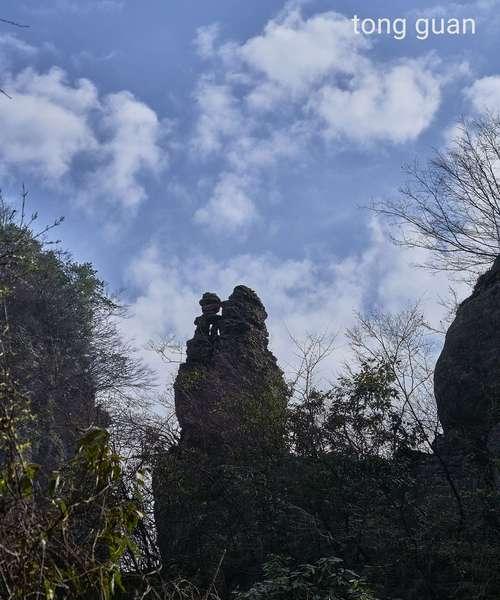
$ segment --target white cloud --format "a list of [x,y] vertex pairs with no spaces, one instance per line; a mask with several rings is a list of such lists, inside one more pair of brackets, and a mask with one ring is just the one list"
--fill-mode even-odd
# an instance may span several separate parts
[[0,157],[6,165],[32,168],[44,177],[59,178],[68,173],[72,161],[78,153],[97,148],[97,141],[88,121],[87,114],[98,107],[97,90],[90,81],[82,79],[73,86],[66,82],[64,72],[54,68],[46,74],[39,74],[30,69],[25,70],[16,77],[7,81],[6,86],[14,99],[1,101],[3,105],[0,114],[0,128],[2,132],[2,143],[0,147]]
[[[262,33],[242,43],[220,41],[218,27],[199,29],[196,43],[201,56],[208,60],[208,72],[202,77],[197,91],[198,117],[192,145],[201,159],[216,158],[222,163],[221,170],[245,181],[247,188],[260,189],[267,173],[281,162],[294,160],[307,155],[313,144],[322,144],[326,152],[336,151],[330,141],[339,139],[358,147],[383,142],[397,144],[415,140],[429,127],[440,106],[443,88],[449,79],[441,70],[440,62],[430,56],[394,60],[378,59],[370,54],[373,47],[368,39],[355,33],[352,22],[341,14],[327,12],[304,18],[300,10],[289,6],[280,16],[268,22]],[[210,212],[217,194],[216,189],[208,205],[196,211],[195,221],[205,226],[211,219],[199,217]],[[251,225],[251,218],[240,226]]]
[[490,111],[500,113],[500,76],[496,75],[482,78],[477,80],[467,89],[465,91],[466,96],[469,100],[475,110],[479,112]]
[[95,175],[89,178],[90,189],[94,190],[93,197],[115,197],[127,208],[134,207],[146,198],[146,191],[140,183],[140,176],[144,171],[155,175],[161,171],[165,163],[166,156],[160,145],[162,134],[162,127],[155,112],[145,104],[137,100],[128,91],[109,95],[103,100],[102,117],[102,126],[105,133],[105,140],[101,145],[100,151],[103,157],[103,163]]
[[[45,73],[38,73],[30,68],[7,78],[6,86],[14,99],[3,101],[0,113],[0,127],[2,134],[0,157],[5,167],[22,171],[27,169],[53,184],[58,184],[75,188],[78,176],[78,195],[89,204],[103,200],[130,210],[146,198],[146,192],[141,178],[144,174],[157,175],[164,167],[166,154],[161,145],[164,127],[153,110],[126,91],[101,97],[95,85],[86,78],[70,82],[65,72],[57,67]],[[84,158],[84,163],[77,169],[74,162]]]
[[328,128],[328,135],[333,137],[344,136],[362,143],[387,140],[396,143],[416,139],[430,124],[439,107],[441,99],[441,84],[429,68],[427,60],[414,60],[395,65],[386,71],[368,71],[360,76],[352,87],[345,89],[327,84],[318,93],[309,106],[321,116]]
[[[210,95],[201,93],[198,98],[200,105],[200,121],[206,120],[208,114],[219,117],[231,105],[227,121],[237,114],[239,121],[255,118],[254,127],[260,126],[253,109],[276,110],[280,115],[289,108],[290,119],[318,117],[332,129],[340,131],[346,138],[359,142],[360,138],[401,142],[418,137],[429,125],[440,104],[441,90],[446,81],[438,61],[427,56],[418,59],[378,60],[369,55],[372,45],[366,37],[355,33],[352,22],[342,15],[334,12],[323,13],[304,19],[299,10],[295,9],[281,17],[267,23],[263,33],[241,44],[226,43],[206,54],[216,58],[213,77],[223,78],[225,105],[212,103]],[[351,117],[344,118],[341,109],[349,108],[352,102],[355,106]],[[322,124],[312,123],[317,133],[321,133]],[[369,115],[358,123],[359,113],[365,112]],[[235,113],[239,105],[240,114]]]
[[0,35],[0,64],[5,65],[12,53],[23,55],[25,57],[33,57],[38,53],[38,49],[12,33],[5,33]]
[[304,20],[298,10],[293,10],[280,21],[272,20],[266,26],[263,34],[250,39],[237,50],[243,61],[252,68],[264,74],[267,79],[284,87],[290,93],[304,93],[310,90],[311,86],[327,75],[338,73],[354,73],[365,62],[360,52],[370,46],[367,39],[354,33],[352,23],[334,12],[320,14]]
[[204,155],[210,154],[221,150],[227,140],[237,136],[244,125],[242,117],[231,89],[228,85],[218,85],[210,81],[202,80],[196,92],[195,99],[199,107],[200,111],[193,143],[194,148]]
[[211,25],[198,28],[195,40],[195,46],[198,53],[202,58],[207,59],[213,56],[215,52],[215,45],[220,32],[219,24],[211,24]]
[[196,222],[206,225],[211,229],[217,232],[230,232],[238,230],[247,225],[255,219],[257,215],[255,207],[253,202],[248,195],[244,180],[234,174],[228,173],[224,173],[216,185],[212,196],[207,205],[197,210],[194,217]]

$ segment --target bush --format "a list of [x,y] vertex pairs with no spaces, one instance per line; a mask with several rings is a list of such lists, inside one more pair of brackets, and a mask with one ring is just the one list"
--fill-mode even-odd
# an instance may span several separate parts
[[376,600],[362,580],[352,571],[345,568],[341,559],[333,557],[322,558],[312,564],[300,564],[293,567],[291,559],[274,555],[264,564],[264,580],[255,584],[251,589],[245,592],[235,592],[235,600]]
[[108,600],[121,584],[121,561],[126,552],[134,553],[134,548],[131,536],[141,516],[134,499],[121,495],[121,471],[120,460],[110,447],[108,433],[101,429],[90,429],[81,439],[75,456],[47,479],[37,477],[40,466],[29,461],[31,445],[25,436],[26,426],[32,419],[26,398],[20,395],[4,365],[0,390],[0,597],[5,600],[98,598]]

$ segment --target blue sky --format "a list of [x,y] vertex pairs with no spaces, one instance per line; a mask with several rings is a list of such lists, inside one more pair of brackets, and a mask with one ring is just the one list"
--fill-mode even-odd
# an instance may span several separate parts
[[[240,282],[254,287],[268,307],[272,346],[285,367],[292,359],[287,331],[298,337],[323,330],[340,331],[352,322],[354,312],[379,304],[393,311],[420,297],[431,321],[443,316],[438,297],[446,295],[449,281],[411,266],[425,256],[391,246],[385,226],[360,207],[377,198],[393,196],[403,181],[401,165],[445,145],[459,117],[495,107],[500,103],[499,2],[495,0],[464,2],[343,1],[185,0],[52,0],[6,0],[0,16],[30,25],[29,29],[0,26],[0,78],[13,100],[0,97],[0,180],[4,195],[13,199],[23,182],[30,188],[32,205],[46,222],[63,213],[67,219],[57,234],[78,260],[92,260],[112,290],[120,290],[132,313],[123,330],[142,349],[149,339],[168,333],[182,339],[189,337],[201,292],[209,290],[225,295]],[[410,30],[406,39],[356,35],[349,20],[355,13],[362,17],[404,17],[477,18],[476,36],[438,36],[419,42]],[[156,367],[155,359],[144,350],[145,359]]]

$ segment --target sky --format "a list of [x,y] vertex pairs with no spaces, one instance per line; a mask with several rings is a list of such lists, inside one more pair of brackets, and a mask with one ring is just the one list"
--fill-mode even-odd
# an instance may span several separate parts
[[[92,261],[111,290],[129,306],[129,317],[121,326],[145,359],[163,377],[166,369],[147,348],[148,342],[168,335],[184,341],[191,336],[201,294],[211,290],[226,298],[234,286],[242,283],[255,289],[267,307],[272,348],[285,370],[293,368],[294,352],[289,333],[299,340],[314,332],[338,334],[337,351],[332,360],[338,364],[346,348],[341,332],[353,323],[355,313],[378,306],[394,312],[419,299],[430,322],[437,323],[445,312],[439,300],[448,294],[448,277],[414,267],[426,257],[421,251],[403,249],[390,243],[388,227],[365,208],[373,200],[395,197],[405,178],[401,166],[417,159],[425,162],[435,149],[444,148],[459,118],[494,108],[500,103],[500,16],[498,0],[458,2],[383,0],[318,0],[285,2],[274,0],[4,0],[0,17],[30,26],[24,29],[0,23],[0,85],[12,98],[0,97],[0,185],[7,200],[15,201],[23,182],[30,191],[30,209],[39,211],[41,224],[66,216],[56,235],[79,261]],[[416,19],[475,18],[476,35],[434,35],[418,40],[411,26]],[[355,33],[352,16],[363,18],[406,18],[408,25],[407,37]]]

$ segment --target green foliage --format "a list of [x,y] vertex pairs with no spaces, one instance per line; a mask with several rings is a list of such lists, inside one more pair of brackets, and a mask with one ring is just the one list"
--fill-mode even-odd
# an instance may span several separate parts
[[395,387],[394,360],[373,360],[363,362],[357,372],[341,377],[331,393],[332,404],[325,423],[331,446],[337,450],[353,453],[358,457],[393,456],[401,449],[416,448],[423,442],[420,424],[404,420],[399,391]]
[[159,525],[159,541],[168,575],[188,577],[203,588],[211,581],[221,555],[225,555],[223,569],[226,585],[233,586],[236,580],[252,581],[255,576],[264,557],[263,549],[273,528],[276,510],[270,496],[270,469],[261,463],[253,465],[236,462],[231,463],[228,456],[209,454],[197,449],[180,449],[165,456],[155,470],[155,508],[156,520]]
[[290,439],[293,450],[298,454],[304,456],[317,456],[329,450],[346,455],[359,458],[390,457],[402,449],[416,449],[422,442],[422,432],[418,424],[404,420],[400,405],[399,393],[394,385],[395,378],[393,361],[364,361],[358,371],[342,376],[331,390],[323,392],[313,388],[303,401],[291,408],[289,412],[289,423]]
[[286,439],[286,422],[287,416],[286,407],[287,399],[283,394],[283,386],[279,387],[272,380],[267,382],[259,389],[255,389],[252,394],[248,394],[228,399],[229,409],[233,414],[237,423],[235,440],[234,446],[229,450],[234,459],[236,454],[240,454],[240,460],[248,461],[250,452],[258,462],[260,455],[267,455],[271,454],[278,457],[285,447]]
[[128,364],[112,328],[105,326],[116,307],[107,297],[91,265],[74,263],[67,255],[45,249],[41,239],[49,227],[36,234],[31,227],[36,215],[26,225],[24,211],[16,222],[16,212],[0,205],[0,272],[2,276],[0,326],[0,597],[5,600],[90,598],[109,599],[121,585],[124,554],[134,557],[133,534],[141,518],[139,478],[125,490],[121,460],[112,448],[108,431],[94,426],[104,415],[96,405],[95,398],[104,381],[118,386]]
[[354,572],[345,568],[342,560],[334,557],[322,558],[311,564],[301,564],[294,566],[291,559],[280,556],[272,556],[263,566],[264,580],[254,584],[247,592],[236,592],[234,596],[235,600],[374,600],[374,597],[365,584]]
[[101,427],[108,425],[109,417],[99,406],[111,394],[118,395],[138,386],[147,384],[147,372],[130,358],[130,349],[120,341],[115,318],[121,310],[107,294],[104,283],[98,278],[95,269],[88,263],[80,264],[45,240],[46,228],[37,233],[32,225],[36,215],[26,222],[23,208],[20,215],[0,203],[0,271],[2,282],[2,309],[0,313],[0,326],[8,333],[9,351],[9,370],[20,391],[29,398],[34,419],[30,436],[32,460],[40,465],[43,473],[57,468],[58,462],[68,459],[76,450],[79,432],[93,425]]
[[[111,450],[108,432],[98,429],[90,430],[81,438],[76,455],[51,476],[45,486],[37,478],[39,467],[29,461],[30,445],[23,434],[26,422],[32,421],[28,404],[4,369],[0,390],[0,524],[0,596],[7,600],[85,598],[108,600],[121,585],[121,562],[126,552],[135,552],[132,536],[141,516],[134,498],[124,497],[121,490],[122,474],[119,457]],[[141,491],[137,487],[137,501]]]

